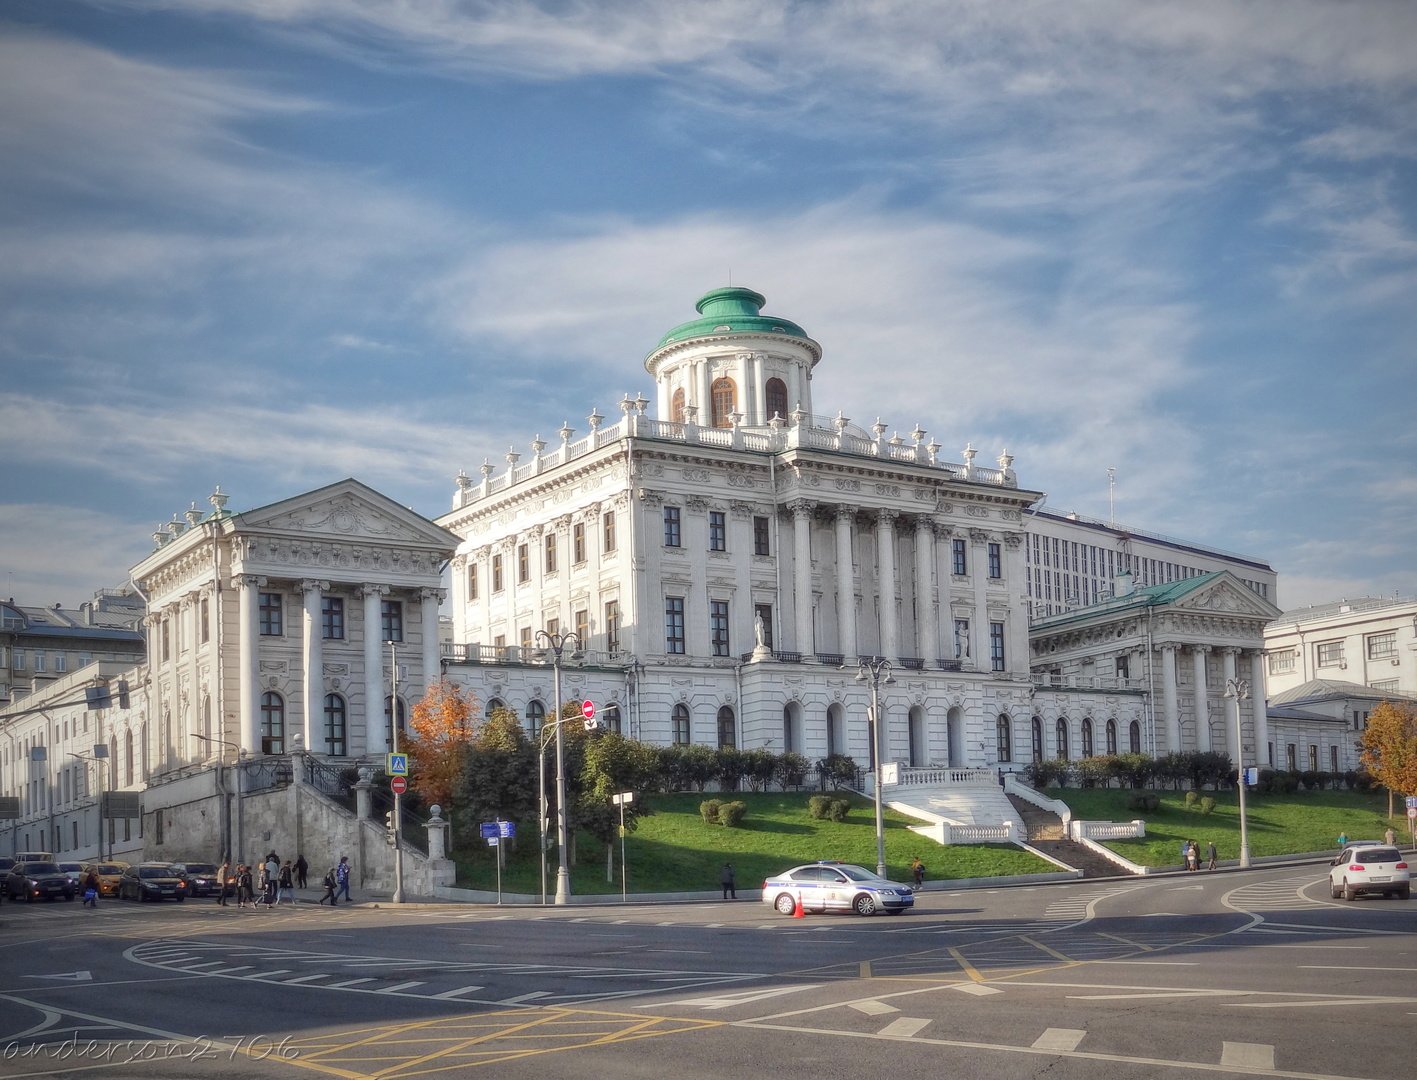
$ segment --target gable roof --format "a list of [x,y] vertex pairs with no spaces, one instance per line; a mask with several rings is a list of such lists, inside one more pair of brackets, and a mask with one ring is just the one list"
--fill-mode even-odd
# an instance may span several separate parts
[[1267,622],[1279,615],[1279,609],[1247,587],[1229,570],[1221,570],[1175,581],[1142,587],[1126,595],[1041,619],[1031,624],[1030,632],[1053,630],[1075,622],[1090,621],[1135,611],[1171,606],[1186,609],[1209,610],[1262,619]]
[[270,504],[231,515],[232,524],[237,531],[296,531],[337,541],[364,538],[393,544],[446,550],[449,559],[460,541],[457,536],[423,516],[354,478],[347,479]]
[[1347,681],[1314,679],[1269,698],[1269,705],[1292,705],[1341,699],[1357,699],[1375,701],[1390,700],[1407,701],[1412,699],[1406,695],[1377,690],[1370,686]]

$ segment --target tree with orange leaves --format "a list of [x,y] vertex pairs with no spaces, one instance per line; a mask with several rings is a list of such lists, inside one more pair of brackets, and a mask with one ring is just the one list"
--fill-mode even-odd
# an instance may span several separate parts
[[1361,762],[1368,772],[1389,790],[1389,817],[1393,814],[1392,797],[1394,793],[1405,795],[1417,794],[1417,711],[1412,706],[1384,701],[1372,710],[1360,738]]
[[448,808],[462,772],[465,752],[474,734],[474,718],[480,706],[475,694],[445,677],[430,686],[423,699],[414,705],[410,717],[407,749],[410,757],[410,785],[426,804],[439,804]]

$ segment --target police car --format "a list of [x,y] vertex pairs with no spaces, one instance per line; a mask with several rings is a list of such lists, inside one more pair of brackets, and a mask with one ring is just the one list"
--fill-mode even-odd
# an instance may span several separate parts
[[831,861],[822,861],[796,867],[767,879],[763,883],[762,900],[783,915],[794,915],[799,896],[804,911],[820,912],[841,911],[866,916],[882,911],[897,914],[910,910],[914,903],[914,891],[911,886],[885,879],[862,866]]

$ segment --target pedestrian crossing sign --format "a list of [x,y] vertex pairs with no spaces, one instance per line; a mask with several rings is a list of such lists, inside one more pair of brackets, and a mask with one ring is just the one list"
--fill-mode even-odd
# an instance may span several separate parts
[[408,773],[408,755],[403,753],[388,753],[387,773],[391,776],[406,776]]

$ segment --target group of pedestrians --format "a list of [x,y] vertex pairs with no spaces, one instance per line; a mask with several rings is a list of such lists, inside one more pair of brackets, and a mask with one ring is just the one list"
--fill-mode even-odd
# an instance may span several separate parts
[[[238,909],[273,908],[284,902],[293,906],[298,903],[295,890],[308,888],[309,864],[302,853],[293,861],[281,858],[272,850],[254,867],[239,862],[233,870],[230,859],[223,860],[219,870],[219,891],[217,899],[218,906],[229,906],[228,898],[234,896]],[[322,905],[328,898],[333,905],[340,890],[348,903],[351,899],[349,889],[350,865],[347,856],[342,856],[337,867],[332,867],[325,876],[326,893],[319,901]]]
[[[1184,869],[1188,871],[1199,871],[1201,863],[1201,852],[1197,841],[1192,839],[1183,842],[1181,846],[1181,852]],[[1217,866],[1217,850],[1213,841],[1207,843],[1205,851],[1206,869],[1215,870]]]

